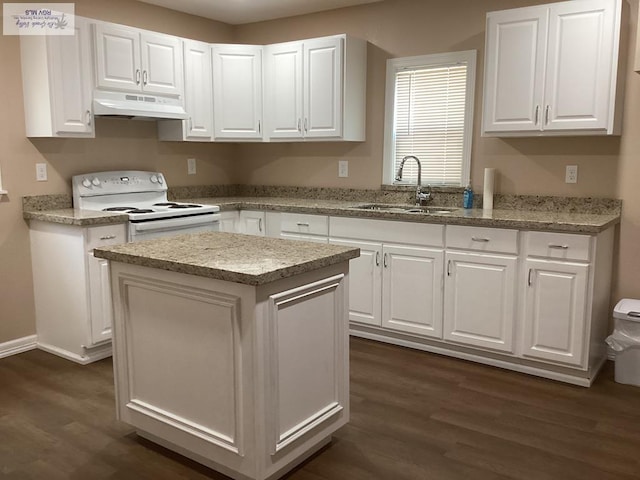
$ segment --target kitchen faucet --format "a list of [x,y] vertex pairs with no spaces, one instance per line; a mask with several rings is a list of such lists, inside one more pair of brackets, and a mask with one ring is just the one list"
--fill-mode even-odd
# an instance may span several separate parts
[[417,156],[409,155],[404,157],[401,161],[396,177],[397,182],[402,180],[403,168],[406,160],[411,159],[415,160],[418,166],[418,174],[417,181],[416,198],[415,198],[417,207],[423,205],[432,200],[432,196],[431,187],[427,185],[428,192],[424,193],[422,190],[421,179],[421,163]]

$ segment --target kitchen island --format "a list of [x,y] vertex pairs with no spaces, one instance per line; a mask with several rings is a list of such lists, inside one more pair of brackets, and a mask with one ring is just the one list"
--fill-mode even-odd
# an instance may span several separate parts
[[135,427],[139,435],[180,453],[236,479],[276,479],[328,443],[332,433],[349,421],[347,287],[349,260],[359,255],[358,249],[216,232],[187,235],[95,249],[95,256],[110,260],[114,316],[114,362],[118,419]]

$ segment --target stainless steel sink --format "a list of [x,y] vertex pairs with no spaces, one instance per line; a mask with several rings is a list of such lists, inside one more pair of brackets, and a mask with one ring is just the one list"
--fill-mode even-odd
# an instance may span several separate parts
[[357,205],[351,208],[363,210],[396,213],[405,213],[428,214],[449,214],[458,210],[460,208],[450,207],[426,206],[392,205],[394,204],[381,204],[373,203],[369,204]]

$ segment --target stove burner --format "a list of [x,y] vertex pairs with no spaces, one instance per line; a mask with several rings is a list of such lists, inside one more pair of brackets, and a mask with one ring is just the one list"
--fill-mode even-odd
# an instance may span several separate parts
[[194,208],[200,208],[203,206],[196,204],[172,204],[174,205],[170,205],[169,208],[174,209]]
[[124,211],[134,210],[138,209],[135,207],[124,206],[120,206],[118,207],[112,207],[104,208],[103,211]]
[[148,213],[152,213],[155,211],[151,209],[134,209],[127,212],[128,213],[137,214]]
[[156,203],[152,205],[154,206],[171,206],[178,205],[174,202],[163,202],[161,203]]

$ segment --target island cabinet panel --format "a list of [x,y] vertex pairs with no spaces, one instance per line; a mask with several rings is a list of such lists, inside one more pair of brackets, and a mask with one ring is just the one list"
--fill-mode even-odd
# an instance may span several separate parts
[[348,261],[256,286],[111,261],[114,310],[114,356],[118,418],[134,427],[139,435],[189,457],[235,479],[265,480],[279,477],[330,441],[331,434],[349,420],[347,291]]

